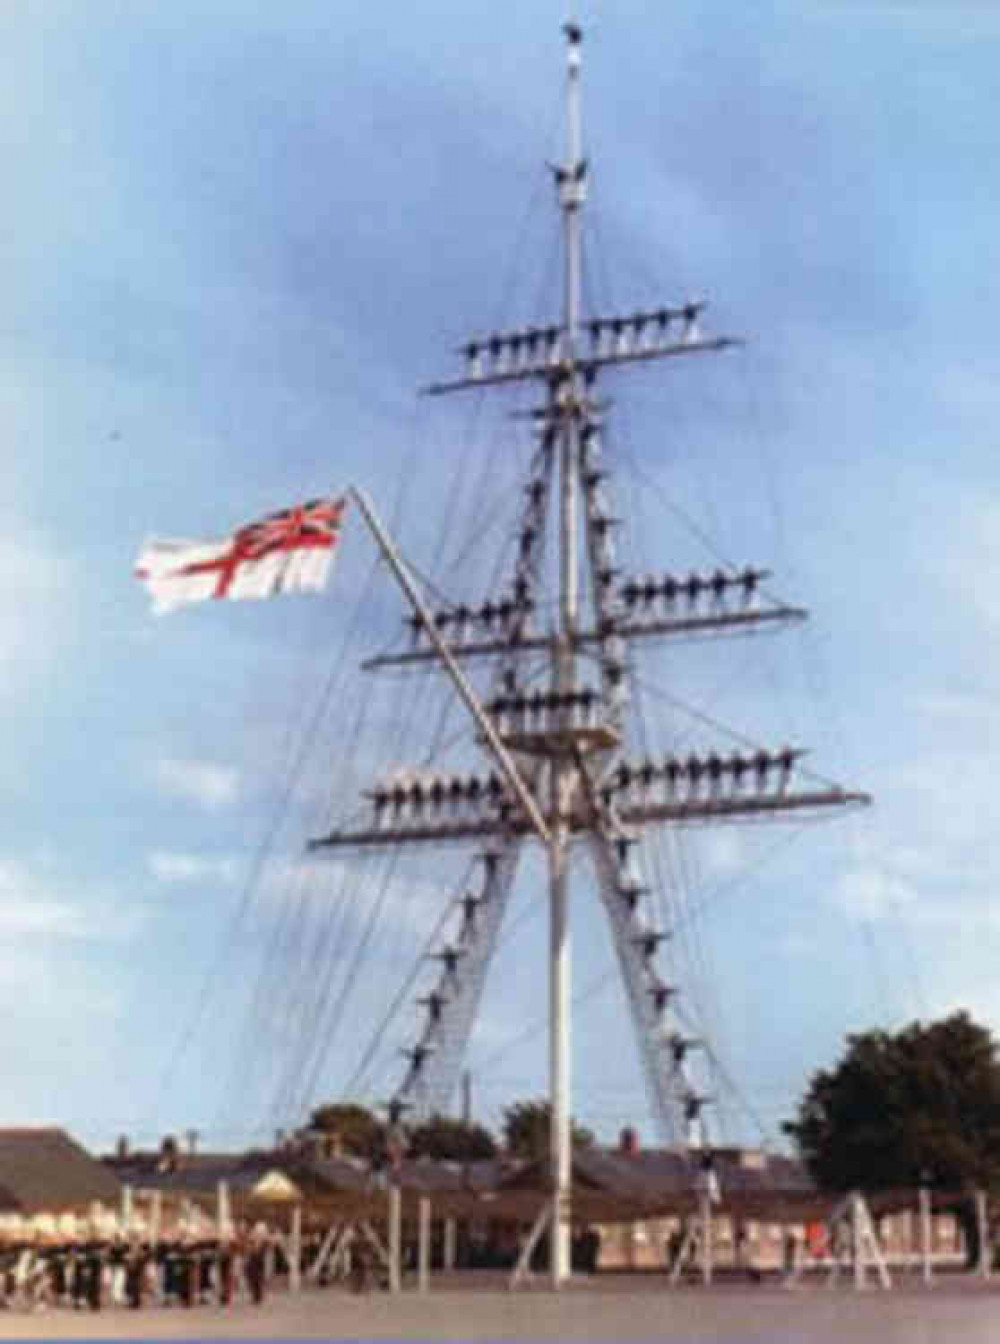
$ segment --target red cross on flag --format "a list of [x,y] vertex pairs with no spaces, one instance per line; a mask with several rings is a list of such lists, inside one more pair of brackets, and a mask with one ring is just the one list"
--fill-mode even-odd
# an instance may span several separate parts
[[161,614],[186,604],[211,599],[261,598],[292,591],[319,591],[324,587],[340,537],[346,497],[311,501],[267,516],[237,530],[234,534],[220,541],[149,540],[142,548],[136,562],[135,575],[145,584],[153,600],[154,614]]

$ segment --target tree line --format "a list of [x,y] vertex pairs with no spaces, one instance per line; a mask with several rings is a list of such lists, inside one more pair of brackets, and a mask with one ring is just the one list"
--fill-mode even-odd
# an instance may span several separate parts
[[[502,1149],[514,1157],[532,1160],[543,1159],[549,1153],[551,1109],[548,1100],[533,1099],[515,1102],[504,1109],[501,1140],[481,1124],[438,1115],[406,1128],[405,1151],[407,1156],[466,1162],[495,1158]],[[391,1126],[369,1109],[356,1103],[327,1103],[311,1111],[307,1128],[313,1134],[335,1136],[341,1152],[380,1165],[393,1155],[394,1134]],[[573,1146],[590,1146],[595,1140],[592,1132],[574,1121],[572,1125]]]
[[997,1043],[988,1028],[974,1022],[966,1011],[926,1024],[916,1021],[895,1032],[875,1030],[848,1036],[845,1051],[834,1067],[814,1073],[794,1119],[783,1125],[820,1189],[841,1191],[857,1188],[874,1191],[921,1185],[951,1191],[1000,1186],[1000,1066]]
[[[1000,1057],[992,1033],[961,1010],[937,1022],[914,1022],[897,1031],[873,1030],[848,1036],[843,1053],[834,1065],[814,1072],[793,1118],[781,1126],[819,1188],[826,1191],[877,1191],[919,1186],[955,1192],[977,1188],[1000,1188]],[[526,1160],[545,1160],[550,1150],[550,1105],[543,1099],[515,1101],[504,1110],[500,1138],[482,1125],[439,1115],[405,1129],[405,1156],[464,1162],[493,1158],[501,1151]],[[392,1128],[369,1109],[353,1103],[329,1103],[313,1110],[307,1128],[313,1133],[336,1135],[341,1151],[380,1165],[400,1153]],[[571,1132],[575,1147],[594,1144],[594,1134],[574,1121]]]

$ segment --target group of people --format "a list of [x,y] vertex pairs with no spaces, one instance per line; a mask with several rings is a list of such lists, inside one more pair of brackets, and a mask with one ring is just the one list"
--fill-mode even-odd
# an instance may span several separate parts
[[225,1307],[242,1300],[260,1305],[264,1299],[266,1281],[278,1250],[263,1224],[251,1229],[240,1229],[233,1238],[197,1239],[189,1235],[151,1241],[119,1236],[109,1239],[46,1241],[30,1239],[0,1243],[0,1308],[35,1310],[54,1305],[99,1312],[106,1305],[138,1309],[149,1305],[191,1307],[213,1303]]

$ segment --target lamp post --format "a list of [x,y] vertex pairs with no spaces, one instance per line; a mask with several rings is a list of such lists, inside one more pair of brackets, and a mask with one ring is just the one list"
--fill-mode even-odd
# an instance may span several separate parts
[[932,1173],[926,1168],[922,1168],[919,1173],[919,1191],[918,1189],[922,1277],[925,1285],[932,1286],[932,1218],[931,1191]]

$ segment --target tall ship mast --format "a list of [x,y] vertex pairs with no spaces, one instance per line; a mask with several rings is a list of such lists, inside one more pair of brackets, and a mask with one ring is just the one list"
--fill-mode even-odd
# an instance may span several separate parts
[[538,396],[530,411],[536,445],[524,493],[515,557],[503,585],[476,603],[416,604],[407,621],[407,648],[368,659],[367,672],[429,668],[454,675],[476,720],[481,766],[472,773],[447,774],[414,767],[375,780],[365,794],[366,819],[316,838],[313,849],[330,854],[464,845],[476,856],[475,880],[462,898],[459,930],[434,953],[440,968],[387,1109],[395,1125],[448,1111],[526,847],[540,844],[546,856],[549,921],[549,1085],[551,1105],[550,1203],[534,1232],[549,1228],[551,1277],[558,1286],[569,1274],[569,1228],[571,1216],[570,857],[585,856],[607,925],[626,997],[652,1116],[662,1142],[690,1152],[693,1184],[711,1170],[712,1108],[699,1042],[683,1026],[683,986],[663,968],[661,948],[673,930],[658,924],[640,859],[642,837],[653,829],[822,814],[868,803],[867,795],[829,783],[801,768],[802,749],[790,745],[635,756],[630,683],[639,647],[698,635],[747,634],[802,622],[805,611],[767,596],[765,568],[720,565],[700,572],[630,575],[619,561],[613,472],[601,449],[608,404],[598,392],[602,375],[626,366],[712,355],[739,342],[705,331],[703,302],[659,303],[623,314],[584,311],[580,227],[589,188],[581,118],[582,30],[572,22],[565,27],[567,151],[552,173],[561,222],[562,307],[552,324],[481,334],[466,341],[458,373],[425,389],[434,396],[529,386]]

